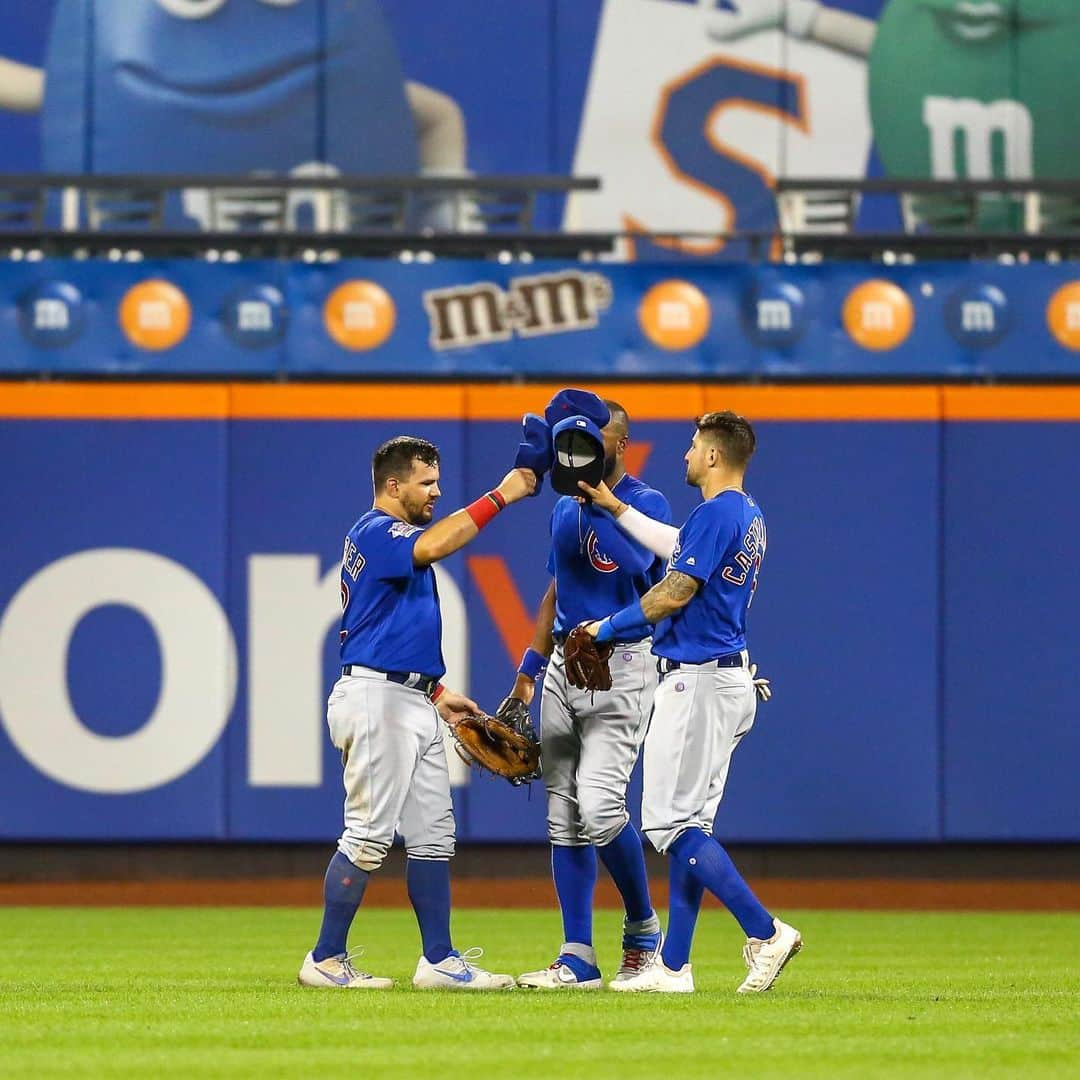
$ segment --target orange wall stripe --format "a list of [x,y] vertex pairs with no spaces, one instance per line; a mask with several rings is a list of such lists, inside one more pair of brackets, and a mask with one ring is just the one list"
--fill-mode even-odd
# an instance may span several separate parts
[[542,414],[545,406],[557,391],[567,386],[593,391],[602,397],[616,400],[626,408],[632,421],[682,419],[689,419],[704,410],[705,389],[698,383],[609,383],[568,379],[562,383],[526,384],[512,386],[472,384],[467,386],[467,414],[471,419],[488,420],[518,420],[526,411]]
[[1080,386],[1041,386],[943,387],[944,419],[956,421],[1080,421]]
[[[100,383],[36,382],[0,382],[0,419],[216,419],[319,420],[382,419],[410,421],[471,419],[516,422],[525,411],[539,412],[561,386],[557,383],[512,385],[469,383],[342,383],[338,384],[160,383],[120,382]],[[604,383],[583,381],[578,385],[622,402],[635,422],[662,420],[686,421],[707,410],[732,409],[756,421],[930,421],[1080,421],[1080,385],[1009,386],[866,386],[792,385],[748,386],[690,383]]]
[[136,419],[225,419],[230,415],[228,384],[159,384],[137,383],[86,384],[76,383],[26,383],[22,384],[0,384],[0,418],[77,419],[106,419],[113,420]]
[[745,415],[753,421],[788,420],[831,421],[885,420],[912,421],[937,421],[941,415],[940,388],[935,386],[715,386],[706,387],[706,406],[710,411],[728,409]]
[[466,392],[465,387],[416,383],[389,383],[309,384],[231,384],[232,417],[243,419],[346,420],[350,419],[455,420],[465,417]]

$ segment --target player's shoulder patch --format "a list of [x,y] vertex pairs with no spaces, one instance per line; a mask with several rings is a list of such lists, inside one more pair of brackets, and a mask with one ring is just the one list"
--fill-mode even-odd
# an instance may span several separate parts
[[421,531],[421,527],[410,524],[406,522],[396,520],[391,523],[388,531],[390,536],[394,538],[407,538]]

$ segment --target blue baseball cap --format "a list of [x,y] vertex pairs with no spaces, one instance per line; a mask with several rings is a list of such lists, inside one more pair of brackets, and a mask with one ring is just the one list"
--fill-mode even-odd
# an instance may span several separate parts
[[604,428],[610,421],[610,413],[608,407],[598,395],[588,391],[572,388],[564,388],[554,395],[545,410],[545,418],[549,426],[554,429],[558,423],[568,418],[583,417],[589,420],[598,428]]
[[530,468],[537,476],[537,485],[532,495],[538,495],[542,487],[543,474],[551,468],[553,457],[553,450],[550,429],[544,419],[529,412],[523,418],[523,440],[519,445],[514,464],[516,468]]

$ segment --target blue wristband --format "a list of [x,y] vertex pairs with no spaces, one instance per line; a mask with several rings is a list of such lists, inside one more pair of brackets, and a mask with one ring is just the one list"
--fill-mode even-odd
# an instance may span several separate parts
[[612,632],[612,636],[603,640],[611,640],[619,635],[633,632],[637,630],[644,624],[648,623],[643,611],[639,597],[633,603],[609,616],[605,622],[609,624]]
[[599,643],[604,643],[613,641],[615,634],[610,616],[601,621],[598,626],[595,636],[595,640]]
[[519,673],[527,676],[535,681],[543,675],[549,660],[531,647],[526,649],[518,669]]

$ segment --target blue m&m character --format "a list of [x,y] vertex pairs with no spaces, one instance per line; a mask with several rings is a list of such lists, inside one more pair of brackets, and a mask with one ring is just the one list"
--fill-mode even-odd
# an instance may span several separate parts
[[446,95],[405,79],[391,31],[377,0],[56,0],[43,71],[0,59],[0,107],[42,112],[42,153],[45,171],[65,173],[214,173],[231,174],[313,172],[412,174],[421,171],[451,174],[464,172],[465,138],[460,108]]

